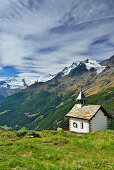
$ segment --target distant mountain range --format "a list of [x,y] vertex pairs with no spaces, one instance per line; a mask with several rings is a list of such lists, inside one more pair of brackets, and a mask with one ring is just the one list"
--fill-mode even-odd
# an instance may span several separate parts
[[[67,75],[71,72],[71,70],[77,69],[77,72],[79,72],[79,68],[80,68],[80,72],[83,72],[83,70],[85,66],[85,71],[92,69],[95,69],[98,74],[102,72],[105,69],[106,65],[105,67],[102,62],[102,65],[98,62],[95,60],[88,60],[88,59],[84,61],[80,61],[72,63],[72,65],[68,67],[65,67],[62,71],[57,74],[53,75],[49,74],[48,75],[44,75],[38,78],[28,79],[11,78],[1,81],[0,82],[0,100],[2,100],[7,97],[18,92],[35,83],[36,82],[45,82],[50,80],[54,78],[54,77],[57,78],[57,77],[60,78],[61,76],[61,78]],[[73,73],[75,71],[72,71],[72,75]]]
[[30,129],[38,130],[47,129],[55,129],[58,127],[63,127],[68,124],[68,120],[64,119],[64,117],[74,105],[76,103],[75,99],[82,86],[85,94],[88,99],[88,104],[102,104],[109,114],[114,115],[114,107],[113,103],[114,91],[114,54],[112,57],[100,63],[90,60],[85,60],[87,61],[73,63],[70,67],[67,67],[60,72],[51,79],[45,82],[36,82],[26,88],[15,94],[8,97],[1,102],[0,103],[0,124],[1,128],[7,127],[13,130],[17,130],[23,127]]
[[26,79],[12,78],[6,79],[2,81],[0,81],[0,100],[2,100],[7,97],[20,91],[23,89],[24,89],[38,81],[44,81],[44,82],[49,80],[53,78],[55,76],[50,74],[49,75],[45,75],[40,77],[39,79],[35,78],[31,79],[28,79],[24,80]]

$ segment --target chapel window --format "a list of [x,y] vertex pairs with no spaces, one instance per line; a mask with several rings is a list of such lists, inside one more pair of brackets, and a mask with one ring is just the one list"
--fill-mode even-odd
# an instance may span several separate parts
[[77,128],[78,127],[77,123],[74,122],[73,125],[73,127]]
[[81,124],[81,127],[83,130],[84,126],[83,121]]

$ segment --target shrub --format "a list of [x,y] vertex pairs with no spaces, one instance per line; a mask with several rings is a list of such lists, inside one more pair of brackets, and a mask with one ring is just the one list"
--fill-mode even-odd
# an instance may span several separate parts
[[41,138],[41,136],[39,135],[40,134],[34,131],[30,131],[26,134],[29,136],[31,136]]
[[16,132],[16,134],[17,137],[22,137],[26,135],[27,133],[27,131],[20,131]]
[[109,124],[109,129],[114,130],[114,120],[112,120]]

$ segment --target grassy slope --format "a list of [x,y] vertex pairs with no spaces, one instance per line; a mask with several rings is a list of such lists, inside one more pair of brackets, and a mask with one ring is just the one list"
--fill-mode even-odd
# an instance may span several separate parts
[[[25,93],[18,93],[14,95],[9,97],[2,102],[1,101],[0,108],[0,125],[3,126],[6,124],[9,128],[10,126],[14,129],[19,129],[23,127],[26,127],[30,129],[40,130],[45,129],[56,129],[58,125],[62,127],[68,124],[68,120],[65,120],[64,117],[66,115],[76,102],[75,100],[76,96],[74,92],[73,91],[66,94],[65,96],[61,95],[58,96],[56,93],[45,92],[41,91],[40,93],[32,97],[31,97],[30,93],[29,95]],[[102,104],[109,114],[113,114],[114,112],[114,106],[113,102],[114,88],[110,88],[102,92],[88,97],[88,103],[91,104]]]
[[0,170],[13,169],[38,169],[42,170],[47,169],[72,169],[70,170],[78,169],[76,170],[99,169],[110,170],[114,168],[114,131],[108,130],[103,131],[99,131],[93,132],[86,134],[78,134],[71,132],[65,131],[47,131],[37,132],[41,138],[27,138],[28,133],[23,137],[18,137],[17,132],[8,132],[0,133]]
[[114,116],[114,87],[110,88],[109,88],[100,93],[99,93],[95,95],[89,96],[88,98],[88,102],[86,103],[91,104],[101,104],[106,110],[109,114]]

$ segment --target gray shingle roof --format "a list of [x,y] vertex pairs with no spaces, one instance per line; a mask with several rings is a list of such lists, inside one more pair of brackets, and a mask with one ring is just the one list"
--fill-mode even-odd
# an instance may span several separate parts
[[101,105],[84,105],[83,107],[79,108],[78,109],[77,104],[75,104],[73,108],[71,110],[66,116],[67,117],[71,117],[83,119],[90,120],[96,113],[99,109],[100,109]]

